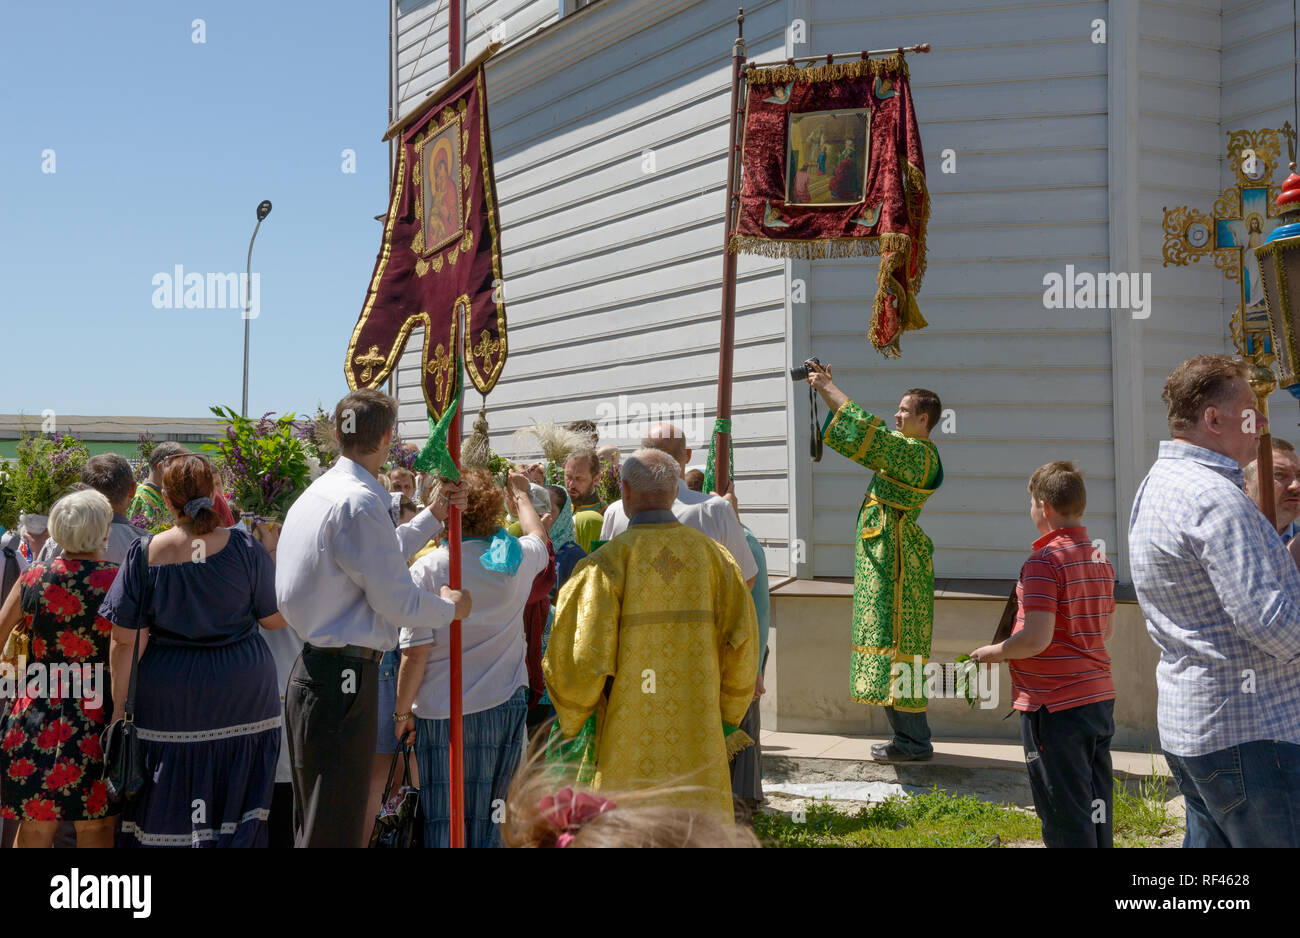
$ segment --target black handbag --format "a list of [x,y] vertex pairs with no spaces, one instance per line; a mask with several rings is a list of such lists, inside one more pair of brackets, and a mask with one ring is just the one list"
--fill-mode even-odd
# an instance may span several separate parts
[[[135,723],[135,709],[140,632],[139,627],[136,631],[124,714],[117,716],[103,734],[102,747],[104,754],[104,778],[110,800],[115,802],[135,800],[144,785],[146,772],[144,746]],[[140,619],[146,614],[149,602],[148,553],[151,535],[140,539],[139,565],[141,580],[141,593],[137,608]]]
[[[418,848],[423,846],[424,819],[420,806],[420,790],[411,784],[410,759],[411,751],[410,746],[403,742],[401,752],[394,752],[387,780],[381,795],[381,808],[376,818],[369,843],[369,848]],[[385,801],[384,796],[390,789],[397,765],[399,753],[404,759],[404,769],[402,783],[397,793]]]

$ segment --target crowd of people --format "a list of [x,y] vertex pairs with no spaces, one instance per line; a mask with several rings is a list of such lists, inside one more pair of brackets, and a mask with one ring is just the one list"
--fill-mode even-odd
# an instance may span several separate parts
[[[542,465],[515,466],[502,481],[484,469],[465,470],[458,481],[432,479],[399,466],[387,470],[397,403],[379,391],[349,393],[335,408],[341,457],[294,501],[282,526],[238,523],[220,493],[218,466],[174,442],[156,446],[139,486],[126,459],[109,453],[87,462],[80,487],[54,504],[43,539],[25,530],[19,575],[0,609],[0,642],[16,627],[28,637],[30,662],[39,668],[98,666],[108,675],[102,700],[23,685],[0,715],[0,816],[16,846],[365,846],[380,808],[393,796],[393,755],[413,751],[426,847],[449,845],[449,624],[460,619],[466,840],[469,846],[601,845],[613,841],[662,845],[757,845],[743,821],[762,798],[757,753],[761,648],[766,639],[766,581],[762,550],[740,524],[736,503],[687,489],[685,441],[677,427],[656,425],[638,450],[622,460],[617,447],[581,447],[564,462],[564,485],[546,484]],[[138,796],[115,803],[106,789],[101,734],[124,713],[134,668],[133,718],[144,748],[145,782]],[[453,590],[444,526],[454,505],[461,515],[461,584]],[[610,461],[619,468],[621,499],[606,504],[595,483]],[[162,510],[172,526],[151,537]],[[567,743],[575,736],[590,744],[582,754]],[[640,729],[655,739],[648,749],[634,735]],[[620,622],[639,626],[620,641]]]
[[[294,501],[281,529],[259,525],[251,532],[226,515],[209,460],[174,444],[159,446],[139,487],[121,456],[97,456],[86,463],[82,489],[56,502],[0,609],[0,640],[23,628],[35,664],[107,667],[109,694],[23,690],[6,703],[0,730],[0,815],[17,824],[17,845],[364,846],[378,810],[394,796],[392,767],[399,752],[414,753],[425,847],[451,844],[449,739],[452,671],[448,626],[461,621],[465,839],[469,846],[756,846],[747,822],[762,799],[759,709],[769,620],[766,560],[733,495],[707,494],[680,429],[657,423],[629,456],[585,446],[564,462],[564,485],[548,484],[541,464],[433,480],[400,467],[386,472],[397,403],[379,391],[356,390],[337,404],[340,459]],[[1273,524],[1261,510],[1267,489],[1254,457],[1265,424],[1240,360],[1202,354],[1177,367],[1164,386],[1171,435],[1134,498],[1127,547],[1137,597],[1160,659],[1156,674],[1160,744],[1186,806],[1185,846],[1300,846],[1300,688],[1289,669],[1300,653],[1300,459],[1289,442],[1273,439]],[[1114,566],[1085,528],[1086,484],[1073,463],[1053,460],[1027,478],[1029,519],[1039,535],[1019,575],[1011,628],[969,655],[980,667],[1007,661],[1033,795],[1045,845],[1105,847],[1113,844],[1112,742],[1116,693],[1106,644],[1115,634]],[[932,758],[926,682],[906,669],[929,658],[933,619],[933,547],[917,520],[944,475],[931,432],[942,412],[937,394],[917,387],[904,393],[891,429],[836,388],[828,368],[810,362],[808,381],[831,408],[821,432],[829,447],[875,473],[858,514],[849,680],[852,699],[885,708],[893,736],[872,757],[893,764]],[[132,666],[138,669],[134,715],[149,767],[142,793],[119,805],[104,788],[101,732],[124,711]],[[454,506],[461,518],[461,579],[454,590],[445,527]],[[153,537],[130,519],[155,519],[160,498],[174,525]],[[621,499],[601,499],[595,483],[614,460]]]

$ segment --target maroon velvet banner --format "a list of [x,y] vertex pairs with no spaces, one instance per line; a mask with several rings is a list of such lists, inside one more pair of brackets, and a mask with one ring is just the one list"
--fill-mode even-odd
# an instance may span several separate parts
[[798,69],[792,65],[749,70],[743,152],[743,186],[739,223],[728,247],[731,252],[780,257],[814,258],[880,254],[881,259],[869,333],[872,345],[888,357],[898,357],[900,332],[926,326],[915,301],[925,266],[925,235],[929,209],[922,148],[912,103],[907,66],[901,54]]
[[454,398],[456,357],[463,328],[465,366],[472,384],[484,395],[494,387],[507,358],[507,329],[501,277],[498,217],[492,167],[482,64],[444,92],[427,112],[402,132],[383,239],[362,311],[350,339],[344,371],[350,388],[379,387],[396,365],[412,328],[424,326],[422,368],[424,394],[430,414],[439,418]]

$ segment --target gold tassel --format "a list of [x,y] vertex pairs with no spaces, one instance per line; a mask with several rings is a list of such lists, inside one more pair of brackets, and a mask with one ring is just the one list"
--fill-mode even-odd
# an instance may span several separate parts
[[490,442],[488,434],[489,427],[486,417],[486,400],[484,399],[477,417],[473,425],[473,432],[465,442],[462,452],[462,469],[487,469],[490,457]]
[[897,74],[903,77],[910,76],[903,54],[895,53],[887,57],[850,60],[844,63],[813,65],[805,68],[789,65],[749,70],[746,77],[750,85],[785,84],[793,81],[806,82],[826,82],[887,74]]

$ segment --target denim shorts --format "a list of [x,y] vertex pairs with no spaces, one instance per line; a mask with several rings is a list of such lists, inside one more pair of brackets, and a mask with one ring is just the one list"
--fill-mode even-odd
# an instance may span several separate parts
[[398,751],[398,742],[395,735],[392,717],[396,710],[398,673],[400,661],[400,650],[394,650],[385,653],[379,665],[378,678],[378,732],[376,746],[376,753],[390,755]]

